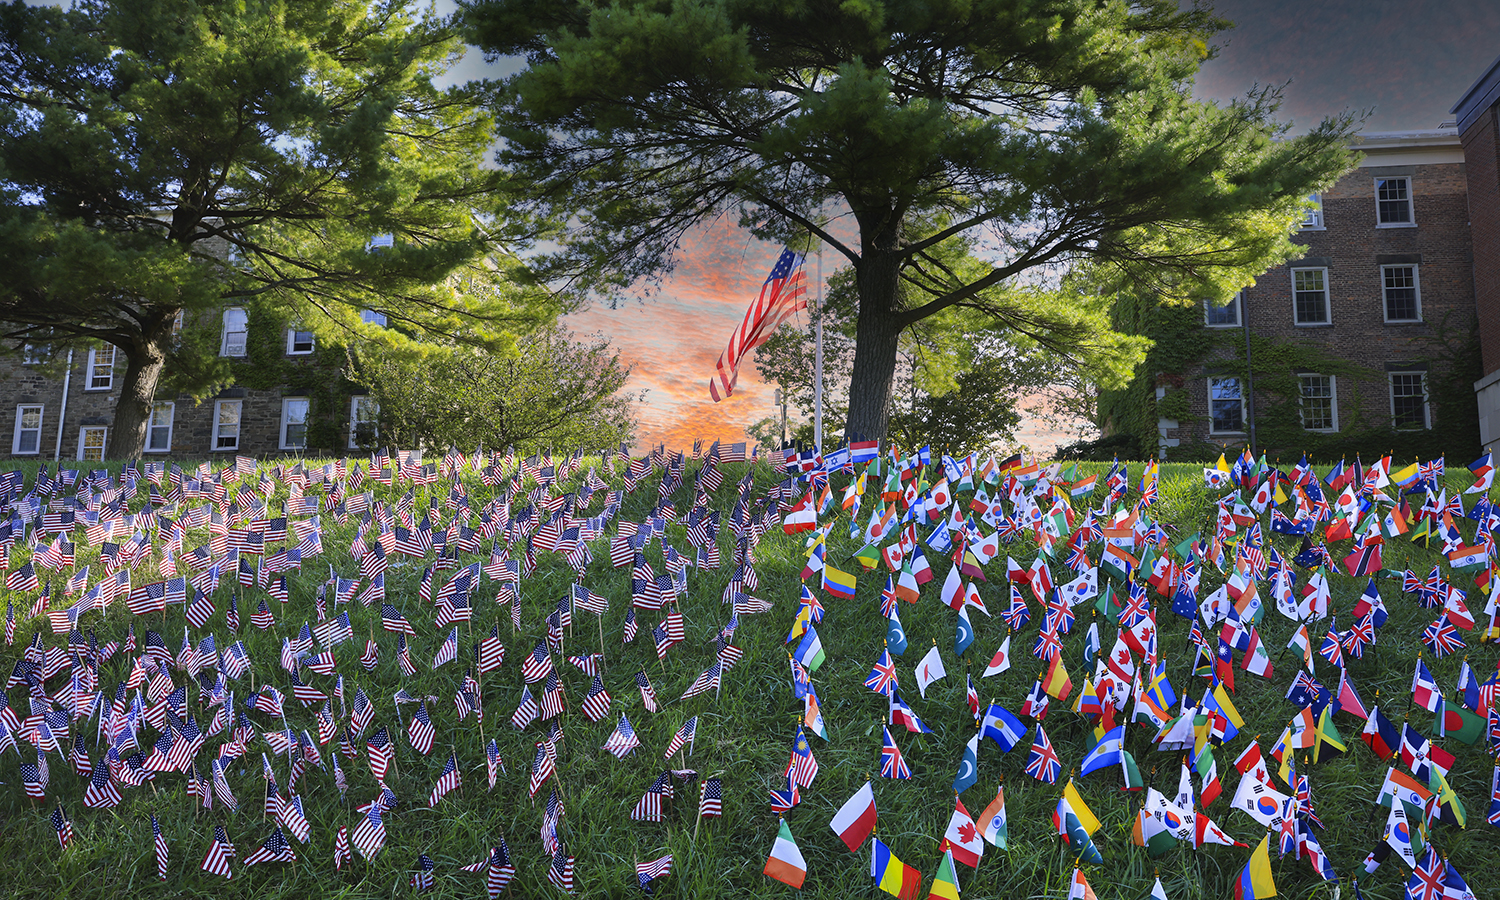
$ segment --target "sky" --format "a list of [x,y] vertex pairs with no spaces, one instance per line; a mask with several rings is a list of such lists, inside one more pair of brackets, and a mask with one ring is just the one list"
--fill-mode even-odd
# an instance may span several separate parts
[[[1500,2],[1472,0],[1217,0],[1214,10],[1237,26],[1221,36],[1219,54],[1201,68],[1194,91],[1199,98],[1227,102],[1260,84],[1282,86],[1281,117],[1295,133],[1308,130],[1324,117],[1348,111],[1362,118],[1364,132],[1430,129],[1451,118],[1448,110],[1500,53]],[[741,440],[746,426],[774,413],[773,388],[761,382],[751,363],[742,364],[736,395],[719,404],[711,402],[707,393],[708,374],[772,265],[779,248],[757,242],[722,220],[688,237],[678,266],[657,295],[642,302],[628,301],[615,310],[597,306],[568,320],[575,330],[605,334],[635,368],[630,387],[648,392],[640,411],[636,445],[690,446],[694,438]],[[1016,439],[1042,452],[1072,439],[1027,417]],[[829,378],[847,378],[847,373],[829,372]]]

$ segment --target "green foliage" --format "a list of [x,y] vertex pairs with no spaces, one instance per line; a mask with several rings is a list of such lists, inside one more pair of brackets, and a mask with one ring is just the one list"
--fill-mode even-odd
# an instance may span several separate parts
[[[432,83],[455,59],[462,46],[447,21],[387,0],[314,3],[125,0],[79,3],[68,9],[12,3],[0,12],[0,220],[0,320],[13,341],[46,332],[57,339],[114,343],[131,362],[110,440],[113,455],[135,455],[144,440],[144,415],[166,364],[174,369],[169,389],[201,396],[227,376],[214,341],[187,338],[172,346],[172,322],[182,310],[194,321],[225,305],[259,305],[299,322],[330,347],[356,338],[416,352],[427,337],[461,334],[472,343],[501,344],[513,318],[535,319],[535,304],[555,316],[555,302],[541,293],[493,293],[465,288],[457,279],[512,280],[520,267],[511,260],[486,269],[479,264],[494,246],[481,231],[498,175],[483,166],[494,128],[468,89],[439,89]],[[394,327],[382,328],[361,321],[362,308],[383,310]],[[376,235],[391,235],[393,245],[375,253],[365,248]]]
[[[849,432],[880,438],[887,432],[901,332],[946,309],[966,309],[1049,349],[1068,349],[1070,310],[1056,294],[1009,288],[1054,283],[1061,267],[1086,261],[1133,281],[1165,287],[1209,283],[1226,295],[1294,251],[1287,234],[1310,192],[1327,185],[1348,165],[1349,118],[1327,121],[1293,138],[1275,121],[1279,96],[1265,88],[1225,107],[1191,100],[1190,82],[1225,23],[1203,6],[1164,0],[1118,3],[1072,0],[940,2],[881,0],[833,5],[805,0],[765,4],[727,0],[643,5],[625,0],[473,0],[464,9],[472,40],[492,52],[526,57],[526,66],[496,86],[494,108],[505,139],[499,157],[519,195],[510,224],[519,239],[554,239],[535,256],[541,272],[580,289],[607,288],[667,271],[688,228],[733,212],[759,236],[797,245],[809,234],[849,260],[858,294],[857,351],[850,372]],[[827,222],[842,216],[859,234],[847,242]]]
[[419,447],[439,451],[452,447],[515,448],[519,453],[616,445],[631,438],[635,424],[635,404],[644,395],[622,391],[631,371],[602,337],[583,343],[561,326],[553,326],[525,336],[511,353],[501,354],[461,345],[444,354],[414,359],[383,352],[381,347],[360,347],[350,356],[352,377],[380,403],[380,441],[398,447]]

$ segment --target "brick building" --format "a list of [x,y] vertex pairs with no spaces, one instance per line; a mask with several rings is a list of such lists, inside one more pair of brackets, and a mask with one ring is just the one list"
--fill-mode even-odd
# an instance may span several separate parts
[[1352,145],[1364,158],[1329,190],[1311,198],[1313,205],[1293,241],[1306,248],[1303,257],[1268,271],[1226,305],[1202,304],[1199,335],[1189,335],[1200,352],[1176,369],[1155,372],[1155,395],[1160,407],[1155,447],[1164,457],[1190,457],[1251,443],[1291,452],[1309,444],[1338,449],[1340,437],[1423,432],[1472,424],[1471,399],[1440,405],[1434,394],[1463,368],[1466,353],[1472,354],[1475,296],[1465,152],[1457,127],[1445,126],[1433,130],[1362,135]]
[[[262,457],[358,449],[375,441],[377,410],[373,400],[341,377],[342,351],[322,352],[311,334],[239,306],[224,309],[217,323],[220,355],[230,360],[236,384],[199,403],[187,395],[165,396],[159,391],[148,425],[145,455],[187,459],[238,454]],[[0,420],[11,425],[9,451],[12,458],[101,460],[119,396],[126,359],[110,345],[54,352],[47,344],[27,345],[0,357]]]
[[1473,270],[1476,309],[1481,347],[1483,376],[1474,385],[1478,403],[1480,439],[1487,451],[1500,450],[1500,108],[1500,57],[1468,90],[1452,109],[1464,151],[1469,213],[1475,251]]

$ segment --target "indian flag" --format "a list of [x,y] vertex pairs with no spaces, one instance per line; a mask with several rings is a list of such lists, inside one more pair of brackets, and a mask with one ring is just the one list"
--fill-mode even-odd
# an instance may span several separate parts
[[1078,498],[1090,495],[1093,491],[1097,482],[1097,475],[1092,475],[1088,477],[1077,481],[1069,489],[1070,495],[1074,498]]
[[1455,570],[1465,570],[1478,568],[1484,565],[1487,560],[1485,550],[1481,547],[1461,545],[1448,553],[1451,567]]

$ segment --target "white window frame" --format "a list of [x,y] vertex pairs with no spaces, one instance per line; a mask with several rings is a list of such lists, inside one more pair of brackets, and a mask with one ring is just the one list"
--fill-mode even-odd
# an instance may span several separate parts
[[[85,391],[108,391],[112,389],[114,364],[118,349],[111,344],[103,347],[90,349],[87,360]],[[107,366],[98,359],[105,352],[109,353],[109,360]]]
[[[1431,414],[1430,390],[1427,381],[1427,372],[1419,370],[1398,370],[1387,372],[1388,392],[1393,429],[1405,431],[1431,430]],[[1402,427],[1396,424],[1396,400],[1394,380],[1396,376],[1408,376],[1415,375],[1420,377],[1423,392],[1422,405],[1423,423],[1420,428]]]
[[[1379,268],[1379,273],[1382,302],[1382,310],[1384,322],[1390,324],[1419,324],[1423,322],[1419,267],[1419,264],[1381,264]],[[1415,294],[1415,303],[1416,317],[1411,319],[1393,319],[1389,317],[1389,302],[1387,296],[1387,288],[1386,275],[1389,269],[1411,269],[1412,279],[1412,284]]]
[[1233,308],[1235,315],[1235,320],[1232,324],[1224,323],[1215,323],[1209,319],[1209,310],[1212,304],[1206,298],[1203,304],[1205,328],[1229,329],[1242,327],[1242,292],[1236,292],[1232,299],[1222,307],[1215,307],[1219,309]]
[[[348,449],[360,449],[363,445],[359,441],[359,426],[363,423],[368,423],[371,427],[371,442],[378,441],[378,426],[379,406],[378,401],[373,395],[353,395],[351,399],[350,408]],[[373,417],[366,419],[361,419],[361,407],[373,407]]]
[[[175,422],[175,403],[171,401],[155,401],[148,415],[147,432],[143,453],[169,453],[172,446],[173,429]],[[152,441],[153,431],[164,426],[158,421],[158,413],[165,409],[166,447],[154,447]]]
[[87,447],[87,441],[89,433],[98,433],[102,435],[100,441],[100,452],[99,461],[104,460],[104,453],[107,449],[108,426],[81,426],[79,433],[77,460],[82,461],[88,459],[85,454]]
[[[1300,267],[1290,269],[1291,277],[1293,324],[1297,327],[1327,327],[1332,325],[1329,277],[1329,270],[1325,267]],[[1325,317],[1324,321],[1314,322],[1304,322],[1298,321],[1297,299],[1298,291],[1297,279],[1299,273],[1314,272],[1320,273],[1322,282],[1323,306]]]
[[179,309],[174,317],[171,332],[171,337],[174,348],[180,346],[182,332],[184,324],[184,309]]
[[[1376,228],[1407,228],[1416,227],[1413,190],[1413,177],[1408,175],[1399,175],[1395,176],[1377,177],[1373,180],[1376,205]],[[1382,222],[1380,204],[1384,202],[1397,202],[1395,201],[1382,201],[1380,197],[1380,190],[1383,182],[1393,182],[1400,181],[1406,182],[1405,197],[1407,221]]]
[[[1209,431],[1210,435],[1238,435],[1245,434],[1246,416],[1246,408],[1243,379],[1236,376],[1209,376],[1207,380]],[[1241,421],[1239,429],[1220,430],[1215,427],[1214,405],[1216,401],[1214,394],[1214,382],[1225,380],[1232,380],[1236,381],[1239,393],[1240,417]]]
[[[23,455],[27,456],[40,455],[42,434],[45,424],[45,404],[18,404],[16,408],[15,425],[13,433],[13,444],[12,451],[13,455]],[[23,434],[35,431],[35,449],[23,450]],[[23,428],[23,420],[29,410],[35,410],[37,418],[35,427]]]
[[[307,446],[307,427],[310,416],[310,399],[306,397],[284,397],[282,404],[279,438],[279,448],[283,450],[305,450]],[[289,442],[288,435],[289,427],[293,424],[289,417],[290,411],[295,404],[300,404],[302,409],[302,420],[299,424],[302,429],[301,442],[294,444]]]
[[[1313,372],[1299,372],[1297,375],[1299,383],[1299,418],[1305,431],[1319,433],[1337,433],[1339,429],[1339,412],[1337,380],[1335,375],[1325,375]],[[1311,377],[1327,378],[1329,385],[1330,416],[1331,428],[1312,428],[1307,425],[1300,408],[1306,398],[1302,379]]]
[[[238,450],[242,431],[243,415],[243,399],[222,399],[215,400],[211,451],[217,452]],[[235,420],[232,424],[234,430],[232,438],[233,443],[222,443],[221,439],[229,436],[221,433],[224,425],[222,421],[224,411],[232,407],[235,411]]]
[[366,308],[361,310],[361,318],[363,323],[383,327],[388,327],[388,317],[385,313],[375,310]]
[[1304,210],[1304,217],[1299,228],[1304,231],[1317,231],[1326,230],[1324,219],[1324,211],[1321,193],[1313,193],[1308,196],[1307,200],[1309,205]]
[[[286,355],[291,356],[311,355],[316,348],[315,338],[312,332],[299,330],[295,325],[287,329],[286,338]],[[299,343],[297,339],[299,335],[306,335],[305,349],[299,349]]]
[[[248,321],[248,311],[242,307],[231,307],[224,310],[222,327],[220,357],[243,358],[247,353]],[[231,330],[231,324],[240,324],[242,328]],[[233,340],[233,336],[238,336],[238,340]]]

